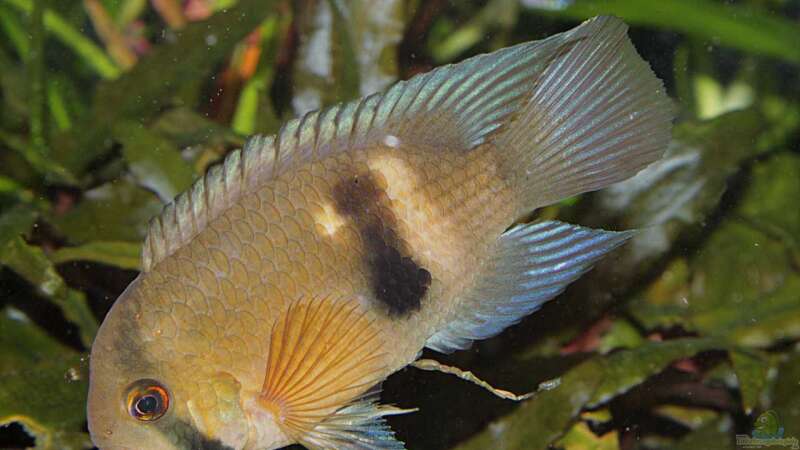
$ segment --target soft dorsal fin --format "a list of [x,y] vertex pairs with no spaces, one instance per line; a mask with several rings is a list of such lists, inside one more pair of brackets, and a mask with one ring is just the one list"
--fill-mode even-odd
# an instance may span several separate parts
[[265,376],[259,402],[264,408],[272,413],[278,425],[288,436],[310,448],[368,448],[403,449],[402,444],[398,442],[383,421],[384,416],[407,412],[390,406],[376,405],[376,388],[386,374],[386,353],[380,330],[368,314],[362,311],[356,301],[319,300],[300,300],[292,304],[284,315],[278,319],[272,329]]
[[448,65],[397,83],[385,92],[374,94],[359,100],[312,112],[286,123],[275,136],[252,138],[243,149],[230,153],[223,163],[212,168],[189,189],[178,196],[150,223],[143,251],[142,269],[146,271],[184,245],[245,193],[255,188],[273,176],[301,163],[350,149],[381,145],[400,146],[407,142],[435,149],[445,148],[469,150],[485,142],[501,128],[528,98],[536,78],[561,51],[581,38],[580,33],[563,33],[541,41],[526,43],[471,58],[454,65]]

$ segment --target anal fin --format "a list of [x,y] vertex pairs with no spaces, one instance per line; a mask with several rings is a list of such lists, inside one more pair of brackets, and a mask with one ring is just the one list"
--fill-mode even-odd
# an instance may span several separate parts
[[344,450],[405,450],[404,443],[396,439],[394,433],[386,422],[384,417],[413,412],[417,409],[402,409],[389,405],[381,405],[377,403],[380,390],[377,386],[361,397],[339,410],[312,430],[302,441],[303,445],[313,450],[339,449]]
[[613,232],[586,228],[556,221],[542,221],[529,224],[517,225],[499,237],[494,255],[481,277],[476,287],[464,298],[460,299],[456,313],[443,328],[429,338],[426,344],[428,348],[447,353],[469,347],[472,341],[491,337],[540,308],[542,304],[558,295],[570,284],[591,268],[600,258],[632,237],[633,232]]

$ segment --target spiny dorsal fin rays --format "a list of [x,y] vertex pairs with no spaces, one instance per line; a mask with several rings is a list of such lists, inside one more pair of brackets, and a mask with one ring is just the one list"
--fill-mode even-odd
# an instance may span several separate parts
[[566,33],[541,41],[527,43],[471,58],[455,65],[448,65],[397,83],[386,92],[371,95],[361,100],[338,105],[287,122],[274,137],[253,137],[242,150],[230,153],[222,164],[213,168],[190,188],[165,207],[161,215],[151,220],[143,248],[142,269],[146,271],[187,243],[242,196],[274,177],[297,165],[343,151],[382,145],[387,136],[392,136],[400,143],[410,143],[434,149],[469,150],[485,142],[502,127],[529,97],[533,83],[555,54],[572,39],[572,34]]
[[276,421],[286,434],[301,442],[324,422],[336,415],[381,381],[387,365],[383,339],[372,318],[355,301],[318,300],[301,300],[291,305],[283,316],[276,320],[270,338],[270,346],[263,386],[259,401],[263,407],[274,415]]
[[274,137],[262,137],[258,136],[250,140],[243,150],[237,150],[230,153],[222,164],[214,166],[187,190],[177,196],[175,200],[165,206],[161,214],[150,220],[142,252],[142,269],[145,273],[166,257],[191,240],[213,220],[240,198],[243,193],[254,189],[272,168],[275,154],[272,150]]

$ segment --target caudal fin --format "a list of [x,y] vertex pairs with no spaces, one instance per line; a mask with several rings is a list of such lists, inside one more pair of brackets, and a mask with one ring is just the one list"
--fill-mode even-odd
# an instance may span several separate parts
[[627,35],[627,26],[619,19],[612,17],[597,17],[562,35],[564,44],[534,81],[531,96],[494,140],[506,168],[511,174],[524,198],[524,212],[581,193],[598,189],[632,176],[661,156],[670,139],[673,109],[662,84],[647,64],[637,53]]

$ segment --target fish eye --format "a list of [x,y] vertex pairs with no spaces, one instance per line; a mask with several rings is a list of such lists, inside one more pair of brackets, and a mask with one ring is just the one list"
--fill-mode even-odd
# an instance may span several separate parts
[[151,379],[143,379],[133,383],[128,389],[127,400],[127,410],[132,417],[143,422],[152,422],[157,420],[163,416],[167,411],[169,407],[170,399],[169,393],[165,387],[156,381]]

